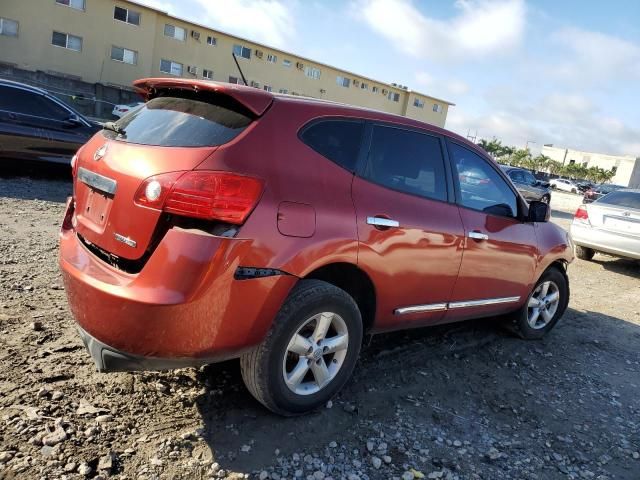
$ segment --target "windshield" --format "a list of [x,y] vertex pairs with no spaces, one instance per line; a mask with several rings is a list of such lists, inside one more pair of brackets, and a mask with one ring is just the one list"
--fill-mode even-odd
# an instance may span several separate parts
[[190,147],[217,146],[227,143],[241,133],[251,122],[250,116],[225,97],[187,92],[174,92],[170,95],[153,98],[138,110],[116,122],[118,132],[104,131],[104,135],[126,142],[146,145],[176,147]]

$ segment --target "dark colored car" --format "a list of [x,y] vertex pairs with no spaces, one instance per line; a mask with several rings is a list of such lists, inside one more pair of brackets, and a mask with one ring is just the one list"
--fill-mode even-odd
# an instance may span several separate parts
[[92,135],[102,128],[101,124],[88,120],[70,107],[44,90],[24,84],[0,79],[0,160],[50,162],[68,164],[80,146],[87,142]]
[[578,191],[583,194],[594,186],[595,185],[591,182],[587,181],[581,181],[577,182]]
[[549,204],[551,197],[551,192],[549,188],[549,183],[536,179],[534,175],[528,170],[520,168],[508,166],[501,166],[502,170],[506,173],[515,186],[527,201],[540,201]]
[[487,153],[456,134],[412,119],[327,101],[274,94],[254,88],[199,80],[157,78],[134,82],[149,102],[93,137],[78,153],[73,167],[74,195],[68,202],[60,236],[60,263],[68,300],[82,337],[100,371],[159,369],[200,365],[238,357],[247,389],[268,408],[282,414],[299,414],[324,404],[344,385],[354,369],[365,331],[372,333],[502,315],[523,338],[540,338],[553,328],[570,300],[566,266],[574,258],[567,233],[549,221],[549,205],[533,201],[529,205]]
[[611,192],[627,188],[629,188],[624,186],[611,184],[600,184],[591,187],[584,192],[583,201],[584,204],[590,203],[606,195]]

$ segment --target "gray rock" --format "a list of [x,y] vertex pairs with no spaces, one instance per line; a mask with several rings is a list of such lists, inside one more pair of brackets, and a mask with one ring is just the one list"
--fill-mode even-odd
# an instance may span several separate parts
[[80,475],[87,476],[91,474],[92,470],[92,469],[86,462],[82,462],[79,466],[78,468],[78,472]]
[[109,414],[103,414],[105,415],[100,415],[95,418],[95,421],[98,423],[107,423],[112,421],[113,420],[113,416]]
[[402,475],[402,480],[414,480],[414,478],[415,478],[413,473],[409,471],[405,471]]
[[3,464],[8,462],[13,458],[14,454],[14,452],[10,451],[2,451],[4,452],[0,452],[0,463]]
[[268,472],[263,470],[263,471],[260,472],[259,476],[259,480],[265,480],[269,477],[269,473]]
[[372,464],[375,469],[379,469],[380,468],[382,464],[382,460],[378,457],[374,456],[370,458],[372,459],[371,460]]

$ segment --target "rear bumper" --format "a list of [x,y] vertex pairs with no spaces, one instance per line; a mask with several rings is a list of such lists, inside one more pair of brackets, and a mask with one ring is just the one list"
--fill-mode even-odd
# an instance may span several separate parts
[[237,266],[262,266],[242,264],[243,259],[255,258],[253,240],[217,237],[198,231],[170,228],[139,274],[132,275],[113,268],[96,257],[79,241],[74,230],[68,226],[60,232],[60,253],[59,262],[70,307],[87,346],[100,370],[121,370],[170,368],[204,364],[236,357],[262,341],[281,305],[297,280],[296,276],[280,275],[237,281],[234,276]]
[[640,239],[595,228],[581,225],[573,223],[570,228],[570,234],[574,244],[592,249],[597,251],[628,258],[640,259]]

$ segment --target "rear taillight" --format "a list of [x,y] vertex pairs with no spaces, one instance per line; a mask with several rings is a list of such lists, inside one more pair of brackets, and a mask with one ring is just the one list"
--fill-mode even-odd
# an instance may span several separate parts
[[135,202],[139,205],[160,210],[178,215],[209,220],[217,220],[235,224],[242,224],[254,208],[262,193],[263,184],[261,180],[255,178],[227,172],[195,171],[187,172],[174,172],[147,178],[139,188],[135,196]]
[[588,212],[585,206],[581,205],[576,212],[574,216],[574,221],[577,221],[585,223],[589,223],[589,219]]

